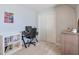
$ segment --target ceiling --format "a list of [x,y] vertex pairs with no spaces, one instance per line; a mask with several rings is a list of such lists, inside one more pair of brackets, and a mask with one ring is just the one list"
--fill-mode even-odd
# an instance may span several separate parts
[[32,10],[39,12],[43,11],[43,10],[51,8],[55,6],[55,4],[28,4],[26,5],[25,6],[25,7],[30,8]]
[[68,5],[74,8],[76,8],[76,5],[74,4],[28,4],[24,6],[26,7],[37,12],[40,12],[50,8],[52,8],[58,5]]

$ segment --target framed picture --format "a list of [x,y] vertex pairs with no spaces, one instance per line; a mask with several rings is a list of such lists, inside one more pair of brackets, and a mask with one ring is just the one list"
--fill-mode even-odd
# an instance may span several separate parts
[[14,21],[14,14],[9,12],[5,12],[4,15],[4,23],[13,23]]

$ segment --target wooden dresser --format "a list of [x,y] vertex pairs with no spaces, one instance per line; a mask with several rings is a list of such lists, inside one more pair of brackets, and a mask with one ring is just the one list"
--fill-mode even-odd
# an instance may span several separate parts
[[62,53],[64,55],[78,55],[79,53],[78,48],[79,50],[78,44],[79,46],[79,33],[66,32],[62,32],[61,35],[61,41]]

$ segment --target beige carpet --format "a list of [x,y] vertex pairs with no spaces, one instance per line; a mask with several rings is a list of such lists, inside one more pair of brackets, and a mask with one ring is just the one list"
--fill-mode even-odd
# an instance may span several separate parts
[[20,51],[18,51],[12,55],[57,55],[62,54],[60,52],[60,48],[55,45],[51,43],[45,42],[40,42],[36,44],[36,46],[31,45],[30,47],[26,48],[23,47]]

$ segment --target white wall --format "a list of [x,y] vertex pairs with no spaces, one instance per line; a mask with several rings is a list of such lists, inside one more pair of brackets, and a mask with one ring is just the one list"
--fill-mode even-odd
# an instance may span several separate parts
[[[22,5],[18,5],[16,4],[14,5],[0,5],[0,32],[6,32],[4,33],[9,32],[20,31],[24,30],[25,27],[23,26],[30,25],[34,27],[35,26],[36,28],[37,25],[37,14],[33,11],[28,9]],[[4,23],[4,12],[10,12],[14,13],[14,23],[10,23],[12,24],[8,23]]]
[[[29,25],[33,26],[34,27],[35,26],[36,28],[38,24],[39,32],[39,38],[40,40],[44,40],[52,42],[56,42],[56,32],[57,34],[57,38],[59,34],[63,29],[64,29],[68,27],[75,27],[74,23],[75,24],[76,23],[75,20],[75,11],[72,7],[68,6],[63,6],[55,8],[57,9],[52,8],[47,10],[45,9],[46,10],[40,13],[39,14],[39,15],[35,12],[26,8],[25,6],[21,5],[0,5],[0,32],[7,32],[20,31],[24,30],[24,26]],[[8,24],[4,23],[4,13],[5,11],[9,12],[13,12],[14,14],[14,23],[10,24]],[[78,13],[79,5],[78,7],[77,11]],[[58,14],[55,13],[56,11],[57,13]],[[57,33],[56,31],[57,28]],[[57,24],[56,22],[57,20]],[[79,13],[78,14],[79,16]]]
[[65,5],[60,5],[62,6],[57,6],[56,9],[56,30],[57,38],[57,42],[58,42],[62,41],[60,39],[60,34],[61,32],[69,27],[70,28],[76,28],[76,9],[72,8],[71,6]]
[[79,19],[79,5],[78,3],[76,10],[77,15],[77,19]]
[[78,19],[79,17],[79,6],[78,4],[76,9],[77,17]]
[[55,21],[56,23],[55,19],[56,21],[55,16],[56,18],[54,7],[53,9],[49,9],[44,11],[40,13],[38,17],[39,17],[39,25],[38,23],[39,31],[39,36],[40,40],[45,40],[51,42],[56,42],[56,27],[55,23],[56,25]]

